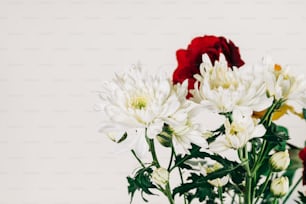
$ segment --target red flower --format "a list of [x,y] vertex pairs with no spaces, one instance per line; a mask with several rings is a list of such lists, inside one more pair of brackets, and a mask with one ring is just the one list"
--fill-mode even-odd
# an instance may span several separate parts
[[299,152],[299,156],[303,162],[303,168],[304,166],[303,173],[303,185],[306,185],[306,147],[303,148],[305,149],[303,149]]
[[202,56],[205,52],[209,56],[210,60],[214,63],[217,59],[218,60],[221,53],[225,56],[229,67],[235,66],[238,67],[243,66],[244,62],[240,57],[239,48],[235,46],[235,45],[232,41],[228,41],[223,37],[209,36],[207,35],[203,37],[198,37],[194,38],[188,46],[187,50],[181,49],[176,52],[177,62],[178,60],[178,65],[177,69],[173,73],[173,84],[181,83],[188,78],[188,89],[194,89],[195,80],[193,76],[196,74],[200,73],[199,67],[202,62]]

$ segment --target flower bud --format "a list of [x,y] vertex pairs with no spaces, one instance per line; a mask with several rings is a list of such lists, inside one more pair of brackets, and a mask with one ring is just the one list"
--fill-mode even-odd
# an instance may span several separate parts
[[164,124],[163,129],[162,127],[162,132],[160,133],[156,136],[158,141],[161,142],[159,143],[165,147],[171,147],[172,143],[172,137],[173,131],[171,127],[167,124]]
[[273,180],[272,181],[271,185],[270,190],[275,197],[282,197],[286,195],[286,194],[289,190],[289,182],[287,177],[279,177],[281,178],[277,178]]
[[278,152],[272,155],[269,161],[271,166],[272,170],[276,172],[285,170],[289,166],[290,160],[289,154],[287,149],[286,151],[284,151]]
[[152,175],[152,181],[158,185],[163,186],[164,186],[168,183],[169,177],[169,171],[168,173],[167,169],[161,167],[156,169],[152,172],[151,177]]

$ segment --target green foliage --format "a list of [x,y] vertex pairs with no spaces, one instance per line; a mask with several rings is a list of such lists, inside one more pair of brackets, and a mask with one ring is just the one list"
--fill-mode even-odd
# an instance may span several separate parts
[[267,129],[267,131],[264,137],[265,140],[276,143],[284,147],[283,141],[284,142],[289,139],[289,134],[287,128],[283,126],[277,125],[274,123],[272,123]]
[[305,204],[306,202],[306,197],[302,192],[298,191],[299,196],[299,200],[295,200],[296,203],[299,204]]
[[227,175],[231,175],[231,177],[235,183],[241,183],[244,177],[245,171],[237,162],[230,161],[225,158],[220,156],[221,155],[210,154],[206,152],[202,152],[200,147],[193,144],[191,149],[189,149],[189,154],[183,155],[185,156],[180,155],[176,156],[175,162],[175,166],[188,169],[192,169],[192,166],[186,164],[186,161],[194,159],[206,159],[208,158],[222,164],[223,168],[215,171],[205,176],[201,174],[193,173],[187,178],[187,182],[177,187],[173,190],[174,195],[179,194],[179,195],[188,194],[188,200],[190,201],[197,198],[201,202],[205,200],[207,204],[208,203],[215,203],[214,200],[218,196],[214,190],[214,187],[208,183],[208,180],[212,180],[218,178],[220,178]]
[[141,195],[144,201],[146,202],[148,201],[144,198],[143,193],[145,193],[149,195],[153,195],[153,193],[149,190],[157,187],[151,182],[150,176],[153,171],[151,167],[145,167],[147,168],[142,168],[136,172],[135,176],[134,178],[130,177],[127,177],[128,183],[128,193],[131,194],[131,203],[133,199],[133,197],[136,191],[140,191],[141,193]]
[[212,132],[212,136],[207,139],[207,141],[209,144],[213,142],[217,137],[225,133],[225,126],[222,124],[219,128],[213,131],[210,132]]
[[128,136],[126,132],[125,132],[121,138],[116,142],[119,143],[120,143],[124,141],[127,137]]
[[306,121],[306,108],[303,108],[303,116]]

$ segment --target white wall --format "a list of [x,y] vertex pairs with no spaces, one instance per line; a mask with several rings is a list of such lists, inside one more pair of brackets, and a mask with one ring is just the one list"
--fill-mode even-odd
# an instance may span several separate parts
[[[280,64],[290,64],[295,72],[306,74],[306,27],[306,0],[255,1],[237,0],[192,0],[188,1],[170,0],[141,1],[136,0],[0,0],[0,204],[127,204],[129,200],[126,188],[126,176],[134,170],[136,163],[129,154],[117,155],[113,153],[114,145],[98,132],[101,120],[99,113],[93,111],[94,104],[99,102],[97,91],[102,87],[102,82],[111,78],[115,72],[125,70],[140,61],[146,69],[163,69],[171,73],[176,67],[175,51],[180,48],[185,48],[193,37],[206,34],[223,35],[233,40],[240,48],[243,59],[248,63],[257,62],[264,55],[268,53]],[[302,146],[305,139],[306,126],[304,121],[291,117],[282,121],[288,126],[295,144]],[[136,194],[135,204],[143,203]],[[155,198],[151,203],[166,203]]]

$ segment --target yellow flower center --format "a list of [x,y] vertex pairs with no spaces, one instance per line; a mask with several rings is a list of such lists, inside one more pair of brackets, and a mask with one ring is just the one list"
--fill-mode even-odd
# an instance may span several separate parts
[[130,106],[134,109],[140,109],[138,110],[146,108],[147,104],[147,98],[143,96],[135,96],[137,97],[133,97],[130,101]]
[[230,133],[231,135],[235,135],[239,133],[239,132],[243,132],[244,131],[244,127],[241,126],[237,124],[233,123],[232,122],[230,129]]

